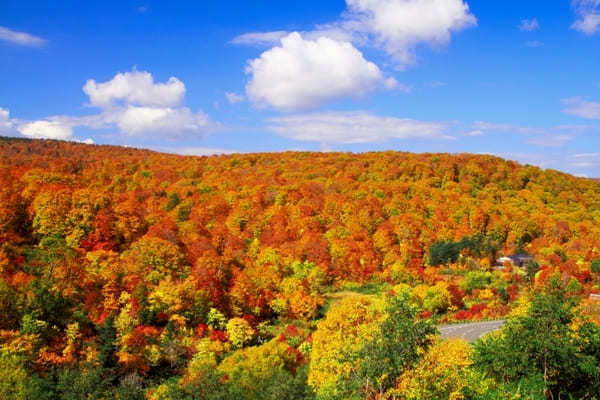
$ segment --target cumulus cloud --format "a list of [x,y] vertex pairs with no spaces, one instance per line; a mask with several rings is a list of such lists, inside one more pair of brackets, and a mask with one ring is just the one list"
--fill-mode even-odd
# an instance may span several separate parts
[[118,73],[110,80],[102,83],[98,83],[92,79],[88,80],[83,87],[83,90],[89,98],[91,105],[104,108],[113,105],[118,102],[122,102],[128,104],[137,104],[145,106],[172,106],[181,102],[185,93],[185,86],[180,80],[174,77],[170,77],[166,83],[155,83],[152,75],[148,72],[134,70],[130,72]]
[[[434,46],[446,45],[450,40],[452,33],[477,25],[476,17],[469,11],[469,5],[464,0],[346,0],[347,8],[339,19],[328,24],[318,25],[313,30],[301,32],[303,37],[312,41],[325,36],[338,41],[348,41],[360,46],[366,45],[382,49],[395,61],[397,67],[401,69],[416,62],[414,50],[417,45],[424,43]],[[241,35],[231,41],[236,44],[275,45],[290,32],[273,30],[272,32],[252,32]]]
[[315,40],[307,40],[295,31],[282,39],[280,45],[264,52],[259,58],[249,61],[246,71],[251,77],[246,87],[248,98],[260,106],[269,105],[282,110],[297,110],[314,108],[326,101],[343,96],[359,97],[379,87],[393,88],[398,83],[392,78],[386,78],[378,67],[364,58],[361,52],[350,43],[337,41],[327,37],[321,37]]
[[310,141],[327,144],[345,144],[375,142],[379,142],[391,139],[414,139],[425,138],[429,139],[440,138],[451,139],[444,133],[447,127],[445,123],[419,121],[412,119],[380,116],[364,111],[352,111],[350,112],[323,112],[275,117],[268,120],[268,129],[278,135],[295,140]]
[[0,40],[10,42],[14,44],[25,46],[35,47],[39,47],[45,44],[45,40],[37,36],[24,32],[15,31],[5,27],[0,26]]
[[73,136],[74,128],[105,129],[116,128],[123,134],[130,137],[160,136],[166,138],[180,138],[187,135],[202,136],[218,126],[202,111],[194,112],[181,104],[185,91],[185,85],[173,76],[163,83],[155,83],[151,73],[134,70],[130,72],[116,74],[111,80],[99,83],[94,80],[88,80],[83,87],[83,91],[88,95],[90,105],[99,109],[98,113],[82,116],[71,116],[67,115],[53,116],[35,121],[17,121],[9,117],[8,110],[0,109],[0,134],[10,130],[15,130],[25,137],[70,140],[80,141]]
[[520,30],[530,32],[537,30],[540,28],[539,21],[538,23],[537,18],[532,18],[534,19],[523,19],[520,24],[519,27]]
[[225,92],[225,96],[227,100],[230,104],[234,104],[239,103],[245,100],[245,98],[243,95],[233,92]]
[[137,136],[149,134],[166,134],[172,137],[181,136],[188,133],[194,134],[202,131],[208,126],[209,120],[207,115],[202,112],[194,113],[187,107],[173,108],[145,107],[139,106],[129,106],[122,109],[108,111],[103,116],[105,123],[114,123],[124,133],[129,136]]
[[594,35],[600,28],[600,0],[572,0],[571,4],[578,18],[572,25],[571,27],[587,35]]
[[47,139],[68,140],[73,138],[73,128],[70,123],[63,118],[59,117],[53,117],[48,119],[24,123],[18,126],[18,130],[23,136],[34,139]]
[[575,97],[571,98],[565,99],[564,98],[563,103],[567,107],[562,111],[568,114],[588,119],[600,119],[600,102],[587,101],[580,97]]
[[177,78],[171,77],[164,83],[155,83],[151,73],[144,71],[134,70],[130,72],[118,73],[109,81],[98,83],[90,78],[83,87],[83,91],[88,95],[90,104],[103,110],[100,114],[77,120],[77,124],[93,128],[102,128],[114,125],[123,133],[129,136],[136,136],[160,134],[170,137],[180,137],[186,134],[204,134],[209,128],[210,122],[208,116],[201,111],[196,114],[186,107],[178,106],[182,101],[185,93],[185,85]]
[[458,31],[476,25],[477,21],[474,15],[470,13],[468,4],[462,0],[346,0],[348,7],[347,19],[343,23],[345,27],[370,37],[375,45],[385,50],[397,63],[400,68],[415,63],[414,48],[418,43],[427,43],[433,45],[443,45],[449,43],[452,31]]

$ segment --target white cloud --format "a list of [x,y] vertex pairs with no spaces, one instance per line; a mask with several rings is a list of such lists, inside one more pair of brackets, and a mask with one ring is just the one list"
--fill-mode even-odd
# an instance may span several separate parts
[[177,78],[171,77],[165,83],[155,83],[151,73],[144,71],[138,71],[134,69],[130,72],[118,73],[109,81],[98,83],[90,78],[82,89],[89,96],[90,104],[103,109],[100,114],[76,119],[75,125],[99,129],[115,125],[123,133],[128,136],[135,137],[160,134],[169,137],[180,137],[187,134],[202,135],[213,127],[207,115],[201,111],[194,113],[188,107],[177,106],[182,102],[185,92],[185,85]]
[[180,80],[174,77],[170,77],[166,83],[155,83],[152,75],[148,72],[135,70],[123,73],[117,73],[110,81],[99,83],[92,79],[88,80],[83,87],[83,91],[88,95],[91,105],[101,107],[107,107],[120,102],[124,102],[128,104],[138,104],[144,106],[162,106],[166,107],[175,105],[181,102],[185,93],[185,86]]
[[173,108],[148,107],[134,106],[129,106],[123,109],[109,111],[103,114],[103,121],[108,124],[113,123],[124,133],[129,136],[136,136],[152,134],[164,134],[174,138],[189,133],[194,134],[202,131],[208,128],[209,122],[208,116],[202,112],[194,113],[187,107]]
[[563,111],[567,114],[578,116],[583,118],[592,119],[600,119],[600,102],[594,102],[585,100],[580,97],[575,97],[571,98],[565,99],[563,101],[566,107]]
[[570,157],[569,161],[569,165],[573,167],[580,168],[589,168],[600,167],[600,153],[578,153],[580,154],[575,154]]
[[281,30],[280,31],[262,32],[251,32],[240,35],[231,40],[231,44],[246,45],[269,45],[269,46],[278,44],[283,37],[287,36],[290,32]]
[[281,39],[281,45],[265,51],[259,58],[249,61],[246,71],[251,77],[246,87],[248,98],[260,106],[269,105],[282,110],[296,110],[314,108],[326,101],[343,96],[359,97],[379,87],[393,88],[398,83],[392,78],[386,79],[378,67],[364,58],[361,52],[348,42],[341,42],[325,37],[321,37],[315,40],[304,39],[299,33],[295,32]]
[[573,140],[575,138],[571,135],[565,134],[553,134],[555,135],[549,134],[551,135],[545,135],[532,138],[526,143],[533,144],[543,147],[562,147],[568,142]]
[[480,129],[475,129],[471,131],[470,130],[467,134],[466,132],[466,136],[475,137],[479,136],[483,136],[484,135],[484,131]]
[[530,32],[537,30],[540,28],[539,21],[538,23],[537,18],[532,18],[534,19],[523,19],[520,24],[519,27],[520,30]]
[[45,40],[37,36],[24,32],[14,31],[6,27],[0,26],[0,40],[7,41],[18,45],[34,47],[38,47],[44,45]]
[[[478,24],[474,15],[470,13],[468,4],[462,0],[346,0],[347,6],[340,19],[328,24],[317,25],[314,30],[301,32],[303,39],[314,40],[324,37],[343,42],[347,41],[360,46],[367,45],[383,49],[395,62],[399,69],[415,63],[414,49],[420,42],[435,46],[448,44],[453,33]],[[291,32],[278,30],[270,32],[251,32],[238,36],[231,41],[236,44],[274,45]]]
[[503,123],[493,123],[482,121],[474,121],[471,126],[471,130],[464,135],[467,136],[482,136],[491,133],[517,134],[521,135],[528,136],[527,143],[536,145],[542,147],[563,147],[566,143],[576,139],[577,136],[596,132],[600,132],[600,126],[592,125],[557,125],[549,128]]
[[404,119],[393,117],[382,117],[363,111],[353,111],[349,112],[324,112],[294,115],[271,118],[267,121],[269,130],[281,136],[296,140],[316,142],[326,144],[342,144],[380,142],[389,139],[441,138],[450,139],[445,133],[446,124],[435,122],[426,122],[410,119]]
[[468,4],[461,0],[346,0],[348,7],[348,11],[344,25],[348,29],[358,32],[372,38],[373,42],[376,46],[384,49],[396,62],[399,67],[404,67],[415,63],[414,47],[420,43],[426,43],[437,46],[447,44],[450,40],[452,31],[458,31],[478,24],[475,16],[470,13]]
[[475,121],[472,125],[472,129],[479,132],[479,136],[489,131],[493,132],[512,133],[525,134],[527,135],[542,134],[546,132],[543,129],[535,127],[517,125],[505,123],[494,123],[482,121]]
[[12,136],[16,133],[16,129],[15,122],[10,116],[9,110],[4,108],[0,107],[0,135],[5,136]]
[[318,25],[313,30],[305,31],[287,31],[283,30],[262,32],[251,32],[240,35],[231,40],[230,43],[240,45],[268,46],[270,47],[278,45],[283,38],[294,32],[300,33],[303,38],[310,40],[316,40],[321,37],[326,37],[338,41],[359,42],[364,44],[356,34],[350,30],[346,29],[337,23]]
[[225,92],[225,96],[229,103],[231,104],[235,104],[241,102],[245,100],[245,98],[243,95],[233,92]]
[[[212,122],[204,112],[192,112],[189,108],[179,105],[185,92],[185,85],[178,78],[171,77],[166,83],[155,83],[151,73],[134,70],[130,72],[116,74],[114,78],[106,82],[98,83],[94,80],[88,80],[82,89],[89,96],[90,104],[100,109],[98,113],[84,116],[73,116],[65,115],[48,117],[37,121],[19,121],[9,118],[8,110],[0,109],[0,134],[15,127],[21,135],[31,138],[45,138],[81,141],[73,137],[74,128],[81,127],[92,129],[116,128],[123,134],[129,137],[160,136],[164,138],[180,138],[184,136],[202,136],[220,125]],[[85,143],[92,139],[86,139]]]
[[24,123],[18,126],[18,131],[25,137],[37,139],[47,139],[68,140],[73,138],[73,127],[66,121],[62,118],[58,117],[53,117],[48,119]]
[[589,35],[595,34],[600,28],[600,0],[572,0],[571,4],[578,18],[571,26],[574,29]]

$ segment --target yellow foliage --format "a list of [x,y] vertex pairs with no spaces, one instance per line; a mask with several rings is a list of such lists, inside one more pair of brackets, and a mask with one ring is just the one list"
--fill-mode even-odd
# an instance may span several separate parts
[[241,318],[236,317],[229,320],[226,326],[226,330],[230,341],[234,348],[241,348],[245,344],[251,340],[254,335],[254,331],[247,321]]
[[257,382],[263,382],[268,381],[271,376],[279,370],[284,369],[291,370],[296,366],[297,356],[295,352],[290,352],[288,343],[274,339],[263,345],[250,347],[236,351],[230,356],[224,359],[218,367],[218,371],[222,373],[241,387],[243,387],[250,393],[255,393]]
[[325,318],[320,321],[314,334],[308,380],[309,385],[317,389],[334,386],[338,378],[349,373],[351,368],[349,363],[343,361],[344,353],[350,353],[359,351],[373,333],[383,314],[383,305],[381,300],[370,297],[358,295],[344,298],[327,312]]
[[397,387],[393,392],[406,400],[415,400],[462,399],[461,390],[467,385],[462,372],[472,363],[471,358],[472,351],[470,345],[462,339],[451,339],[435,343],[425,354],[416,367],[404,373],[398,380]]

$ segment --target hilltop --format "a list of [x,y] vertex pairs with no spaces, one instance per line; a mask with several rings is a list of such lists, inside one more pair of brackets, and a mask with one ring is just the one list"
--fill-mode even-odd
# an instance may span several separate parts
[[[1,138],[0,151],[0,345],[13,349],[28,342],[23,365],[44,376],[53,368],[64,369],[100,355],[119,379],[132,375],[148,377],[145,385],[155,385],[170,377],[185,376],[184,383],[200,368],[195,358],[208,346],[223,371],[241,367],[257,351],[279,351],[289,372],[310,364],[309,385],[322,389],[319,363],[310,362],[309,350],[332,318],[347,306],[359,314],[375,307],[369,319],[381,313],[379,298],[404,293],[425,321],[434,316],[441,322],[502,318],[517,311],[550,282],[557,282],[580,304],[597,289],[600,260],[600,183],[483,154],[416,154],[390,151],[355,154],[296,152],[243,154],[195,157],[165,154],[147,150],[56,141]],[[523,265],[495,266],[497,258],[525,252],[534,260]]]

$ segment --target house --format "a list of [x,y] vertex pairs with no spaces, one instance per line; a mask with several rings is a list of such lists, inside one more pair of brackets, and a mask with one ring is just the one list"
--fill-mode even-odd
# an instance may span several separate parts
[[600,301],[600,294],[595,294],[593,293],[589,295],[590,300],[593,300]]
[[513,265],[513,266],[522,267],[527,263],[535,259],[530,255],[525,253],[518,253],[513,255],[501,257],[496,260],[496,266],[501,267],[505,265],[505,263],[509,263]]

